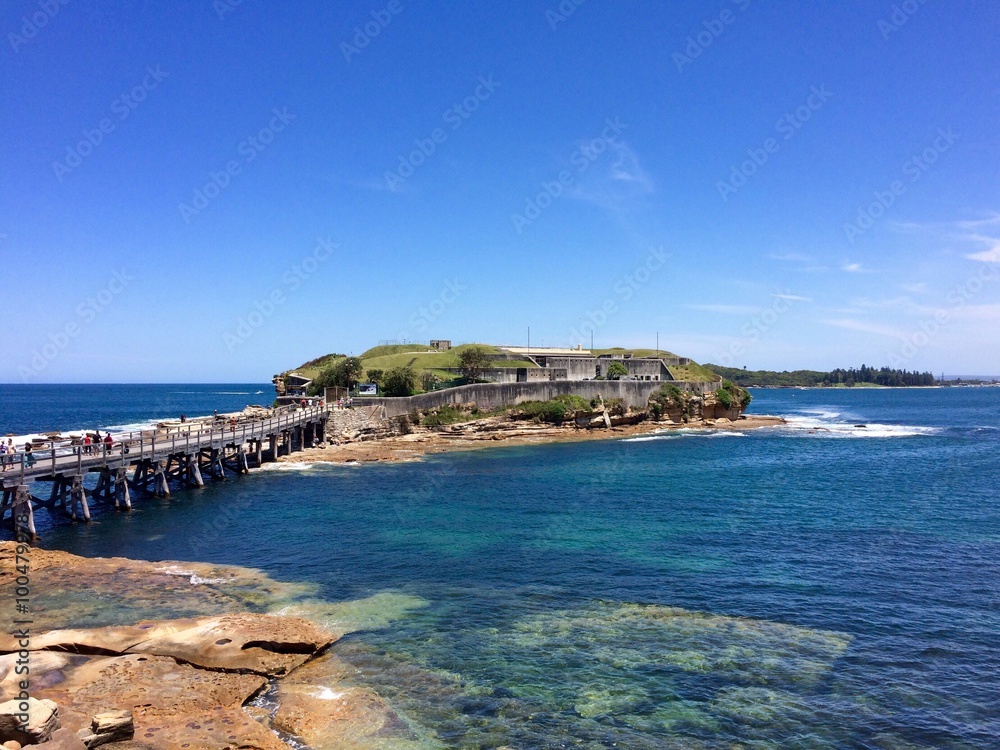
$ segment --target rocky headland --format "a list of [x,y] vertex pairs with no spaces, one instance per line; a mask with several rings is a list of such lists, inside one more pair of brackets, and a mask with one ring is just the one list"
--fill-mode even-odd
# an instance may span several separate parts
[[357,408],[331,411],[325,441],[315,447],[280,457],[279,462],[304,463],[322,462],[335,463],[413,461],[425,455],[490,447],[624,438],[680,430],[740,430],[779,426],[786,423],[781,417],[743,414],[745,405],[721,404],[712,393],[698,397],[679,393],[653,402],[645,409],[631,409],[619,403],[574,403],[575,397],[557,404],[562,411],[547,410],[554,402],[528,404],[503,410],[498,413],[482,414],[474,403],[450,406],[387,419],[378,418],[376,409]]

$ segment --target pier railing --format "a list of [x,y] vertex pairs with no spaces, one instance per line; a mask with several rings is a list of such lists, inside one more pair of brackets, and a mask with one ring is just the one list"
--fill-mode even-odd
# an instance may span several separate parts
[[165,428],[115,433],[111,444],[101,441],[91,445],[71,444],[53,445],[49,448],[3,455],[4,463],[0,471],[0,484],[7,484],[15,478],[23,485],[25,478],[62,474],[81,474],[93,468],[123,468],[145,459],[156,460],[177,454],[190,454],[206,449],[220,449],[230,445],[240,445],[310,423],[322,420],[326,413],[326,406],[281,407],[266,417],[250,417],[230,419],[219,418],[211,422],[197,421],[175,424]]

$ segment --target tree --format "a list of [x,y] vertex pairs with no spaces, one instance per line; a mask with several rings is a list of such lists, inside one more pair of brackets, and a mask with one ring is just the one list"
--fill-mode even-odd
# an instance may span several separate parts
[[326,388],[341,385],[339,378],[338,365],[336,364],[321,369],[319,373],[309,386],[308,392],[310,396],[323,395]]
[[624,377],[628,376],[628,371],[626,366],[622,362],[616,361],[612,361],[609,366],[606,375],[609,380],[618,380]]
[[479,379],[483,372],[488,368],[491,361],[487,350],[482,347],[474,346],[463,350],[459,355],[459,363],[463,375],[468,381],[473,382]]
[[363,369],[361,358],[353,357],[348,357],[322,369],[310,385],[309,390],[310,395],[322,395],[325,388],[336,386],[350,389],[352,384],[358,382]]
[[351,389],[352,383],[358,382],[363,371],[363,365],[361,359],[357,357],[348,357],[339,364],[343,376],[345,388]]
[[393,368],[387,371],[383,378],[383,393],[387,396],[393,397],[408,396],[413,395],[416,389],[417,377],[414,371],[410,366]]
[[385,374],[383,370],[379,369],[366,370],[366,375],[368,382],[374,383],[378,385],[380,389],[383,388],[383,379]]

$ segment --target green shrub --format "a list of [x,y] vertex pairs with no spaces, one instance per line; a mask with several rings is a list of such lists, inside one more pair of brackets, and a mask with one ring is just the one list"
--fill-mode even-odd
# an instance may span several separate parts
[[614,361],[609,364],[607,372],[607,378],[610,380],[618,380],[623,377],[628,377],[628,372],[627,367],[622,362]]
[[435,411],[423,417],[421,421],[421,426],[434,427],[454,424],[469,420],[469,415],[459,408],[453,405],[444,405]]
[[551,400],[560,403],[561,403],[571,410],[591,413],[592,403],[580,396],[571,394],[561,394]]
[[414,371],[410,366],[393,368],[384,374],[384,395],[391,397],[400,397],[413,395],[416,389],[417,377]]
[[732,407],[733,402],[733,398],[729,391],[721,387],[716,393],[716,399],[724,408],[729,409]]
[[688,402],[688,398],[685,392],[677,386],[673,384],[665,384],[650,397],[650,404],[657,404],[660,408],[661,412],[673,408],[681,407],[682,409],[686,409]]
[[735,405],[742,409],[746,408],[753,399],[749,391],[737,385],[730,380],[724,379],[721,383],[721,387],[716,393],[717,400],[727,409],[731,408]]
[[567,410],[565,404],[558,401],[553,400],[551,401],[531,401],[522,403],[517,407],[520,412],[534,421],[539,422],[547,422],[557,424],[561,424],[565,419]]

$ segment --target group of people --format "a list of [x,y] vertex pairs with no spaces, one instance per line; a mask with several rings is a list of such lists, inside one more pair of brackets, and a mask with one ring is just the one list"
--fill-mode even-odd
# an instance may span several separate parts
[[[8,438],[6,444],[0,438],[0,466],[4,472],[9,466],[13,467],[17,450],[13,443],[13,438]],[[30,452],[30,443],[26,443],[25,451]]]
[[106,433],[102,440],[100,432],[101,431],[97,430],[93,439],[89,433],[86,433],[82,441],[84,454],[90,454],[99,450],[102,443],[109,452],[112,449],[114,441],[110,433]]
[[[106,433],[102,440],[99,429],[93,439],[88,432],[82,440],[82,449],[84,454],[90,454],[100,451],[102,443],[107,452],[113,448],[114,441],[110,433]],[[5,471],[15,466],[18,462],[18,451],[13,442],[13,438],[8,438],[6,442],[0,439],[0,470]],[[24,444],[22,452],[25,468],[32,468],[36,462],[36,458],[33,452],[33,444],[29,441]],[[127,443],[124,449],[128,453]]]

